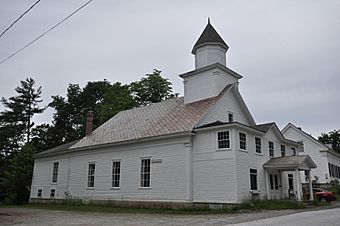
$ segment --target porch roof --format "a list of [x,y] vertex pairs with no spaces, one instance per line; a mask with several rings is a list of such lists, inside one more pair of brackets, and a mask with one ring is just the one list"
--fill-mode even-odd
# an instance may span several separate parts
[[286,170],[297,170],[295,169],[302,170],[309,170],[313,168],[316,168],[317,166],[314,161],[313,161],[309,155],[301,155],[299,156],[292,156],[278,157],[272,158],[265,163],[264,163],[263,167],[269,169]]

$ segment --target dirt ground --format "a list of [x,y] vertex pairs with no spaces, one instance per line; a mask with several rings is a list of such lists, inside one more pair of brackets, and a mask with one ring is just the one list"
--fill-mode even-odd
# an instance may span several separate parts
[[67,225],[96,226],[100,225],[105,226],[117,225],[122,226],[127,225],[131,226],[138,225],[191,225],[200,226],[206,225],[215,226],[232,224],[249,221],[295,213],[301,210],[291,210],[269,211],[251,212],[232,214],[190,215],[186,215],[176,214],[172,215],[166,214],[143,214],[121,213],[109,213],[87,212],[63,211],[40,209],[18,208],[0,208],[0,225],[5,226],[11,225],[22,226],[56,226]]

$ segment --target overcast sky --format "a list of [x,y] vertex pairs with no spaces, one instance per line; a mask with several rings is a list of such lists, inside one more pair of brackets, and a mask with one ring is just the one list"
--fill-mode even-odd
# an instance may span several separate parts
[[[9,97],[15,95],[14,89],[19,85],[19,81],[31,76],[43,89],[44,106],[50,103],[52,95],[65,95],[68,83],[77,83],[83,87],[88,81],[97,81],[105,79],[111,82],[129,83],[140,79],[155,68],[162,71],[162,75],[170,80],[173,84],[174,91],[183,95],[183,84],[178,75],[194,69],[194,57],[190,53],[194,44],[206,25],[209,16],[213,26],[229,46],[227,54],[227,66],[244,77],[240,81],[240,91],[257,123],[261,123],[275,121],[281,129],[290,121],[315,136],[336,129],[340,129],[340,0],[319,1],[315,0],[295,1],[291,0],[273,1],[242,1],[238,0],[202,1],[192,0],[164,1],[95,0],[89,5],[37,42],[6,62],[0,65],[0,97]],[[27,14],[0,39],[0,61],[22,47],[58,22],[88,0],[43,0]],[[0,33],[37,0],[0,0]],[[35,118],[37,123],[51,122],[53,110],[49,110],[42,115]]]

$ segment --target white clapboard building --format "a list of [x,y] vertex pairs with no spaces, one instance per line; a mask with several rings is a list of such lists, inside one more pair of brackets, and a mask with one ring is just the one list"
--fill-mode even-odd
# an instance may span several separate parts
[[[313,180],[317,183],[325,184],[330,182],[336,180],[340,181],[340,154],[332,149],[332,145],[326,145],[322,143],[309,134],[305,132],[299,127],[297,127],[290,122],[282,131],[283,135],[287,138],[301,143],[299,151],[300,154],[309,155],[313,159],[317,166],[317,167],[313,172]],[[301,182],[307,182],[309,181],[303,178]],[[304,176],[303,174],[300,176]]]
[[30,198],[31,202],[55,201],[68,199],[81,200],[92,203],[100,202],[171,205],[185,206],[197,203],[220,204],[228,204],[239,203],[251,197],[274,199],[289,198],[302,199],[301,177],[299,171],[303,171],[310,175],[311,169],[317,167],[309,155],[299,155],[298,150],[302,143],[285,138],[274,122],[257,125],[249,111],[238,89],[239,80],[243,77],[226,66],[227,45],[209,22],[193,48],[192,53],[195,57],[195,70],[179,75],[184,81],[184,96],[120,112],[94,131],[91,130],[91,116],[89,120],[87,135],[82,139],[36,154]]

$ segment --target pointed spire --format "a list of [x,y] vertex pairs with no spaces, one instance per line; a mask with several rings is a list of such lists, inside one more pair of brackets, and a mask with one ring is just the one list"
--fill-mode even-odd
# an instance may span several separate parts
[[200,47],[207,44],[216,44],[221,46],[227,50],[229,48],[228,46],[220,36],[214,28],[210,23],[210,19],[208,16],[208,23],[205,28],[201,35],[194,46],[192,52],[192,54],[195,54],[196,50]]

